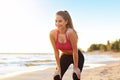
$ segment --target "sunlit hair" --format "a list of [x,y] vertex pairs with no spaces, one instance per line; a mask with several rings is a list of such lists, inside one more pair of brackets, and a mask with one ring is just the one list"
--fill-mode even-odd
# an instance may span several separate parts
[[55,14],[62,16],[65,21],[69,21],[68,22],[66,26],[66,28],[70,28],[74,30],[76,34],[76,32],[74,28],[72,20],[70,14],[69,15],[68,11],[64,10],[66,11],[59,11]]

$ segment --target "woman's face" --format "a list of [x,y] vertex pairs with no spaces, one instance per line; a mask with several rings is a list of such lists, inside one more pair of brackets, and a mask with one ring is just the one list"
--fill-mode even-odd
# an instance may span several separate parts
[[67,21],[64,20],[62,16],[58,15],[56,15],[55,24],[58,29],[66,28]]

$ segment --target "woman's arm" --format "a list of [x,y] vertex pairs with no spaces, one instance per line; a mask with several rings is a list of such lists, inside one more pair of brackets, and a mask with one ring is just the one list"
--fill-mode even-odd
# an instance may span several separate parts
[[60,71],[60,63],[59,52],[55,45],[55,31],[51,31],[50,34],[50,39],[52,46],[54,50],[55,59],[56,59],[57,70]]
[[73,51],[73,58],[74,64],[74,68],[78,68],[78,54],[77,41],[77,34],[71,29],[69,29],[68,32],[68,37],[71,43]]
[[69,29],[68,34],[69,39],[71,43],[73,50],[73,55],[74,67],[73,72],[75,72],[76,73],[78,78],[80,79],[80,69],[78,67],[78,54],[77,41],[78,38],[76,33],[71,29]]

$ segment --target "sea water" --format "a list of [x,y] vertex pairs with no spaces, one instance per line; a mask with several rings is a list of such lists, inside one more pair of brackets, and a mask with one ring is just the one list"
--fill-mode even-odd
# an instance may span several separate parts
[[[53,53],[24,53],[26,54],[22,53],[1,53],[0,56],[0,78],[5,77],[11,76],[14,75],[21,74],[26,72],[30,72],[39,70],[43,70],[50,67],[55,67],[56,63],[55,65],[55,59]],[[112,58],[111,56],[103,54],[99,55],[99,54],[90,55],[92,54],[84,54],[85,60],[84,69],[87,69],[96,67],[106,65],[104,64],[100,64],[99,62],[111,61],[115,61],[120,60],[120,58]],[[97,63],[99,64],[96,64]]]

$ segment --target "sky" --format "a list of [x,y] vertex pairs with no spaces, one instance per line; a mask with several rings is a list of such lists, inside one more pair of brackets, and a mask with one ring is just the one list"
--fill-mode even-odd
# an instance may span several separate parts
[[120,39],[120,1],[118,0],[0,0],[0,53],[52,53],[53,51],[49,38],[49,33],[51,30],[56,28],[55,25],[55,13],[58,11],[63,10],[67,10],[70,14],[71,15],[74,27],[78,34],[79,39],[78,42],[78,47],[86,51],[89,46],[94,43],[98,44],[101,43],[106,44],[109,39],[111,42],[117,40],[115,39]]

